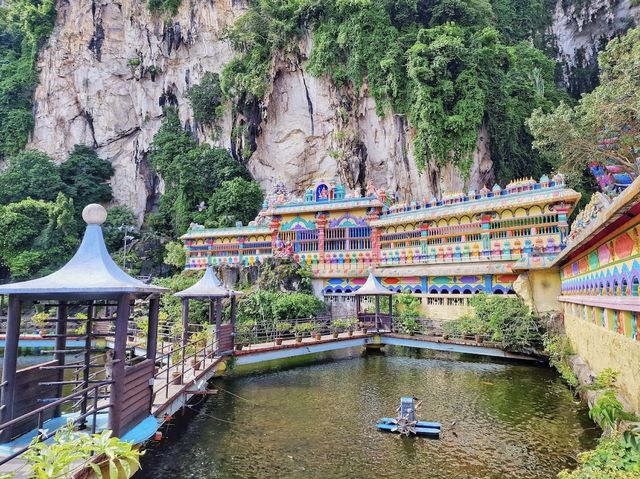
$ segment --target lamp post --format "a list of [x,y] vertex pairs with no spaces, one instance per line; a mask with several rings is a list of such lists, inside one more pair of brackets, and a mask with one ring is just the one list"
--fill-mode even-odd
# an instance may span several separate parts
[[122,224],[117,230],[124,232],[123,243],[124,241],[123,250],[123,270],[127,271],[126,270],[126,261],[127,247],[128,241],[129,241],[135,238],[127,233],[135,232],[135,227],[130,225]]

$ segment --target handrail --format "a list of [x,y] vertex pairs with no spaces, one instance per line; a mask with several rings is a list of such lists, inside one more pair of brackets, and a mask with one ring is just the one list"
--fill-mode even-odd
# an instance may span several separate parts
[[[0,430],[4,430],[37,416],[37,425],[36,429],[41,433],[38,436],[38,443],[44,441],[55,435],[59,428],[49,431],[42,432],[41,429],[44,424],[43,417],[43,413],[51,409],[55,409],[62,404],[94,391],[93,398],[93,407],[86,412],[74,418],[70,418],[73,424],[81,423],[88,417],[93,416],[93,421],[91,429],[92,434],[96,432],[96,422],[98,412],[113,407],[110,403],[98,406],[99,389],[105,386],[113,383],[113,381],[103,381],[51,402],[46,405],[36,409],[4,423],[0,424]],[[0,458],[0,466],[19,456],[29,449],[30,443],[6,456]]]
[[54,408],[72,399],[89,392],[90,390],[97,389],[106,385],[114,383],[111,381],[105,381],[83,389],[64,397],[51,402],[19,417],[0,424],[0,430],[5,429],[21,422],[31,417],[39,414],[49,409]]

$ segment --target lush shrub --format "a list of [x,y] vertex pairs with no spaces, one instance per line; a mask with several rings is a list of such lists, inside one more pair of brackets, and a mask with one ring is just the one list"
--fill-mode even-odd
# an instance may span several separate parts
[[283,321],[287,322],[293,319],[310,318],[315,316],[324,309],[324,303],[311,294],[305,293],[285,293],[274,291],[257,291],[242,297],[238,302],[237,317],[239,322],[253,321],[262,326],[269,328],[274,321]]
[[200,83],[191,87],[188,91],[187,94],[192,107],[195,120],[201,124],[214,125],[222,115],[224,111],[222,100],[223,95],[220,85],[220,79],[218,73],[206,72]]
[[475,317],[478,321],[478,327],[481,328],[480,333],[486,332],[491,335],[492,340],[500,343],[505,350],[520,351],[539,347],[542,343],[542,338],[546,328],[543,319],[532,313],[530,309],[521,298],[508,297],[497,295],[477,294],[469,301],[474,310]]

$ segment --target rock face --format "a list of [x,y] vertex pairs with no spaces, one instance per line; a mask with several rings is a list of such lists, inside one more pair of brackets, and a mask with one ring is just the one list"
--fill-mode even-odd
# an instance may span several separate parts
[[[35,128],[30,147],[45,151],[61,162],[76,143],[95,146],[100,156],[114,163],[113,189],[116,203],[130,205],[141,219],[151,209],[163,184],[151,170],[146,158],[151,140],[160,125],[163,105],[177,105],[182,121],[202,141],[238,151],[230,136],[234,120],[229,112],[224,118],[218,135],[194,123],[185,93],[208,71],[219,73],[234,53],[224,38],[224,30],[246,11],[246,0],[184,0],[178,13],[170,22],[149,13],[144,2],[137,0],[68,0],[59,2],[55,30],[39,58],[40,83],[35,94]],[[494,181],[487,131],[481,127],[471,173],[466,180],[451,166],[430,165],[420,174],[415,166],[412,144],[413,132],[404,117],[391,112],[379,116],[365,86],[358,92],[339,91],[326,79],[316,78],[304,71],[303,62],[274,61],[272,87],[257,115],[256,151],[243,161],[265,190],[280,178],[298,195],[315,179],[337,177],[351,189],[363,189],[368,181],[398,192],[403,198],[420,198],[489,185]],[[629,0],[587,2],[581,11],[564,11],[559,0],[552,28],[558,40],[559,55],[567,65],[576,65],[579,50],[593,52],[601,38],[609,38],[619,30],[625,12],[638,11],[629,7]],[[301,44],[302,57],[312,48],[308,37]]]
[[[629,28],[635,26],[640,18],[640,6],[631,6],[631,0],[595,0],[584,2],[579,1],[569,2],[565,0],[557,0],[552,22],[551,29],[557,49],[557,58],[563,67],[564,84],[571,88],[581,86],[576,84],[579,80],[574,73],[577,68],[592,69],[592,75],[597,74],[596,62],[597,52],[602,50],[609,40],[623,33]],[[594,81],[587,78],[582,81]]]
[[[219,72],[234,54],[223,38],[223,30],[245,11],[246,3],[238,0],[195,0],[184,3],[170,24],[148,12],[144,3],[136,0],[95,0],[91,1],[70,0],[59,3],[55,30],[39,59],[40,82],[35,95],[35,128],[30,146],[46,152],[62,162],[76,143],[95,146],[100,156],[112,162],[116,171],[113,181],[115,201],[132,207],[140,217],[153,206],[153,200],[162,186],[149,167],[146,156],[151,141],[161,122],[162,106],[169,104],[179,106],[181,119],[201,140],[231,149],[231,114],[223,120],[222,131],[215,139],[204,129],[194,124],[191,108],[185,96],[186,91],[208,71]],[[412,154],[412,132],[405,119],[390,112],[381,117],[376,114],[374,102],[364,90],[350,96],[336,90],[329,81],[306,74],[301,65],[275,65],[272,89],[265,101],[256,139],[257,149],[245,162],[255,178],[267,190],[276,179],[282,179],[296,193],[301,193],[313,179],[338,177],[351,188],[363,188],[370,179],[378,186],[394,190],[404,197],[421,197],[462,189],[464,183],[459,172],[449,167],[443,170],[432,165],[422,174],[418,173]],[[486,133],[482,130],[469,186],[476,188],[493,180]],[[308,39],[302,50],[311,48]]]

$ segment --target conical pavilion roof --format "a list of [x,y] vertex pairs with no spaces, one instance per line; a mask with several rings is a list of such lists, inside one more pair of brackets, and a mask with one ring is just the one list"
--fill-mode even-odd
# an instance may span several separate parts
[[228,297],[236,295],[236,291],[226,288],[214,272],[212,268],[208,266],[202,278],[192,286],[175,294],[175,296],[183,298],[213,298]]
[[47,276],[38,279],[8,284],[0,286],[0,295],[28,295],[43,299],[51,297],[58,298],[72,299],[109,297],[119,294],[144,294],[169,292],[166,288],[146,284],[123,271],[114,261],[107,251],[103,236],[101,225],[106,220],[106,211],[102,206],[93,204],[86,207],[83,212],[83,218],[87,223],[86,231],[80,246],[71,260],[57,271]]
[[354,294],[357,295],[388,295],[395,294],[395,292],[386,288],[382,285],[371,271],[370,271],[367,279],[363,286],[358,289]]

